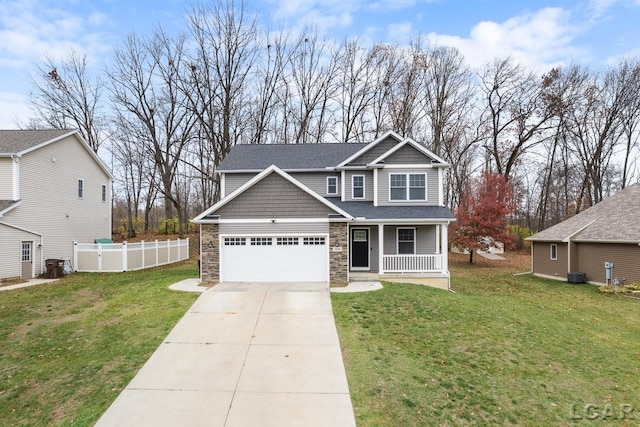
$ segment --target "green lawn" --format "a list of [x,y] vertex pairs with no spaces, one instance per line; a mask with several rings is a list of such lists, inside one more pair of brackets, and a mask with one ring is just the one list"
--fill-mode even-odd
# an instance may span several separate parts
[[622,426],[640,424],[640,301],[601,295],[593,285],[575,285],[512,274],[528,270],[527,255],[520,255],[505,263],[493,262],[469,266],[464,258],[454,256],[451,264],[453,293],[421,286],[385,283],[384,290],[359,294],[331,294],[358,426],[516,425],[543,426],[593,423],[588,417]]
[[172,291],[167,286],[183,279],[198,275],[194,260],[170,266],[136,272],[107,274],[92,274],[76,273],[56,283],[15,290],[0,292],[0,426],[92,425],[108,407],[197,298],[196,294]]

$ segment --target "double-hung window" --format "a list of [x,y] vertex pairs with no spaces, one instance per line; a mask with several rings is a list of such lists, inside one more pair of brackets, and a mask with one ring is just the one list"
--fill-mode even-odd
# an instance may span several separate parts
[[352,199],[364,199],[365,189],[365,179],[364,175],[354,175],[352,178]]
[[426,201],[426,175],[423,173],[414,174],[410,173],[408,174],[390,174],[389,189],[389,197],[391,201]]
[[338,178],[334,176],[332,177],[327,177],[327,189],[326,191],[327,195],[337,195],[338,193]]
[[397,228],[397,252],[399,255],[406,254],[415,254],[415,228]]
[[550,247],[550,259],[553,260],[557,260],[557,244],[551,244]]

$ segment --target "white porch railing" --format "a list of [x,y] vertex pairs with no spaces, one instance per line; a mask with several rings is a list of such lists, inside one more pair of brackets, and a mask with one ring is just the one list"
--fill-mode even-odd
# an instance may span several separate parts
[[383,273],[405,273],[410,272],[417,273],[442,272],[443,256],[439,254],[432,255],[383,255]]
[[74,243],[74,270],[80,272],[120,272],[144,269],[189,259],[189,239],[183,239],[148,242],[130,243],[125,242],[121,243],[98,244]]

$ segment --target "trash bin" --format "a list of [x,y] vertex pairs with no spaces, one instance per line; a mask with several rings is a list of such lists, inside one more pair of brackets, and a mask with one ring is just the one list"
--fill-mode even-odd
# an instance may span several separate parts
[[61,259],[47,259],[45,261],[47,272],[47,278],[52,279],[63,278],[63,273],[64,265],[65,261]]

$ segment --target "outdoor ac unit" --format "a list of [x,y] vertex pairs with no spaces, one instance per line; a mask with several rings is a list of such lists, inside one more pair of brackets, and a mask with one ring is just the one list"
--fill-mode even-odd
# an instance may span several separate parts
[[586,273],[582,272],[569,272],[567,276],[567,282],[570,283],[577,284],[582,283],[586,283]]

